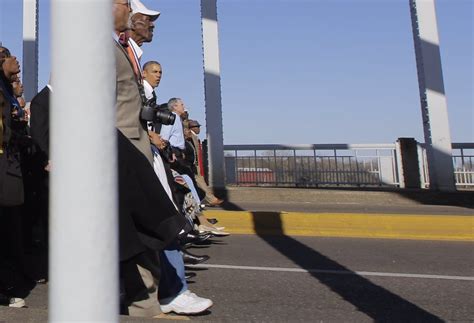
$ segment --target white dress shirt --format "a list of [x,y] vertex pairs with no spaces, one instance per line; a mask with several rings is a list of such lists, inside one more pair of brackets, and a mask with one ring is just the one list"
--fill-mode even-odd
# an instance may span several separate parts
[[152,86],[145,80],[143,80],[143,83],[145,95],[146,99],[148,100],[152,98],[153,98],[153,94],[154,90]]
[[161,137],[166,140],[170,142],[171,146],[176,147],[183,150],[185,149],[185,143],[183,127],[181,119],[182,118],[173,112],[176,117],[174,125],[163,125],[160,132]]

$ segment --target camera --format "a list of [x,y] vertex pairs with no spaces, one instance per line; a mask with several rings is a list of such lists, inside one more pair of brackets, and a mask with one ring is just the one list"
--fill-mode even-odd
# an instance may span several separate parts
[[140,116],[142,120],[152,122],[153,124],[172,125],[175,123],[176,115],[169,111],[167,103],[159,105],[152,99],[149,99],[144,105],[141,111]]

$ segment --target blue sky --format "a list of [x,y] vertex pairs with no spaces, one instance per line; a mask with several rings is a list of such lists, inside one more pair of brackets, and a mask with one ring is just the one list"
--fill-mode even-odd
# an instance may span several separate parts
[[[300,144],[305,143],[390,143],[401,137],[413,137],[423,142],[420,106],[408,0],[218,0],[218,10],[221,56],[224,138],[225,144],[262,143]],[[142,0],[149,8],[161,10],[162,14],[156,25],[154,43],[144,45],[144,62],[151,59],[161,61],[164,69],[164,77],[157,93],[162,102],[172,97],[182,97],[190,110],[191,117],[205,123],[200,15],[200,0]],[[474,0],[437,0],[438,24],[452,138],[454,142],[474,142],[473,23]],[[0,0],[0,40],[21,59],[22,27],[22,0]],[[50,0],[40,0],[40,87],[45,85],[49,77],[50,64],[49,59],[49,18]],[[84,24],[85,32],[94,33]]]

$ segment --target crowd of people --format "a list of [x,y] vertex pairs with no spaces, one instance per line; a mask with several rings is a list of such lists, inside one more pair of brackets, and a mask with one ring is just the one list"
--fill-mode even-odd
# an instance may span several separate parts
[[[208,260],[209,256],[192,254],[188,249],[211,238],[229,235],[216,219],[208,219],[203,213],[204,207],[220,205],[223,201],[215,196],[205,181],[203,154],[199,136],[201,124],[190,118],[183,99],[173,97],[163,104],[158,104],[156,89],[160,83],[163,71],[161,64],[157,61],[141,62],[142,45],[153,40],[154,23],[161,13],[148,8],[138,0],[114,0],[112,12],[114,19],[113,41],[116,69],[116,119],[118,155],[119,254],[121,314],[144,317],[156,317],[163,313],[192,314],[203,312],[213,305],[212,300],[197,295],[189,290],[187,281],[196,276],[195,272],[185,270],[187,264],[197,264]],[[54,90],[54,82],[50,83],[36,95],[27,107],[23,98],[23,88],[19,78],[20,64],[6,47],[0,47],[0,191],[0,304],[13,307],[24,307],[26,297],[37,284],[48,283],[48,244],[49,174],[54,171],[54,164],[51,160],[49,146],[49,131],[50,97]]]

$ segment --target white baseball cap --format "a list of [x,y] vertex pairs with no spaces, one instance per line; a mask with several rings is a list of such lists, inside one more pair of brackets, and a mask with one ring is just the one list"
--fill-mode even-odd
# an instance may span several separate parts
[[158,11],[151,10],[145,7],[145,5],[139,0],[131,0],[132,15],[138,13],[148,16],[150,16],[152,21],[156,20],[160,15],[161,13]]

